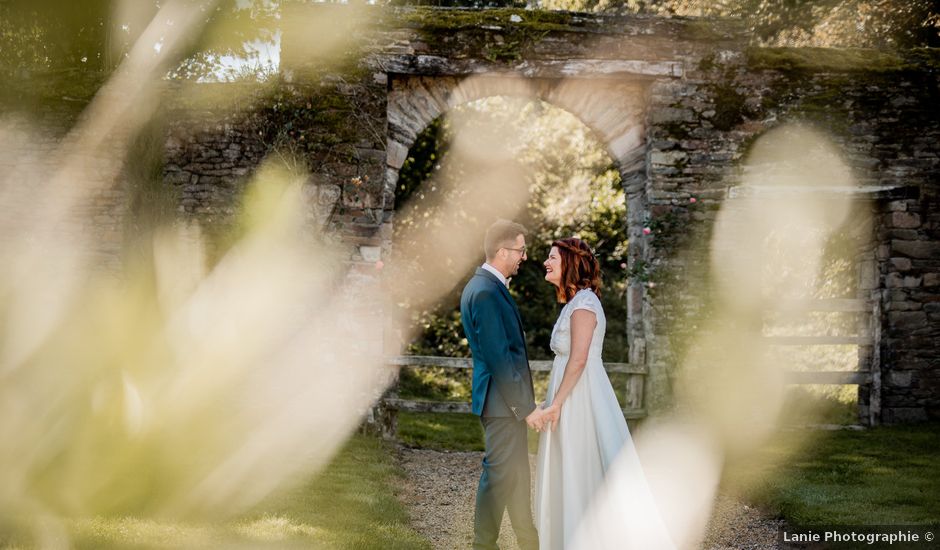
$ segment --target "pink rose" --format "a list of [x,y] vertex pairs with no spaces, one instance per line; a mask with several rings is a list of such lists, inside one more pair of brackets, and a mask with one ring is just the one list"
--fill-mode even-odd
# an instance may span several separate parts
[[651,229],[648,227],[644,227],[642,231],[644,235],[648,235],[651,233]]
[[690,203],[696,203],[697,201],[698,200],[694,197],[691,197],[689,200]]

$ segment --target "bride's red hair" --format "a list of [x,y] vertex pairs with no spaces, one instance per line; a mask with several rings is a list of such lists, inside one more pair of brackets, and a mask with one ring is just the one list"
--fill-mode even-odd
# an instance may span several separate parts
[[558,249],[561,261],[561,284],[556,289],[556,295],[559,303],[568,303],[580,289],[590,288],[599,298],[601,294],[601,271],[599,263],[588,245],[579,238],[567,238],[554,241],[551,246]]

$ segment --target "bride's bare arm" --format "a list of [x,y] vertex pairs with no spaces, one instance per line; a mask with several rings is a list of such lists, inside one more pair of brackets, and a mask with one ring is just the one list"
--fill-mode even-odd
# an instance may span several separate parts
[[563,378],[550,406],[546,408],[544,420],[551,422],[551,430],[555,429],[561,408],[578,381],[586,365],[589,350],[594,330],[597,324],[597,319],[594,312],[582,309],[578,309],[571,314],[571,347],[568,361],[565,367]]

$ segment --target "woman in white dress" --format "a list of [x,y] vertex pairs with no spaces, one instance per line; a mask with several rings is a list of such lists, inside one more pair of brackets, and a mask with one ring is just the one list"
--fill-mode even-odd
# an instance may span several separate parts
[[544,263],[547,281],[555,285],[558,301],[565,304],[555,324],[551,339],[551,348],[555,354],[543,414],[538,425],[541,433],[537,460],[535,518],[542,550],[562,549],[569,545],[595,494],[603,483],[605,474],[630,436],[623,414],[601,359],[606,326],[606,319],[599,298],[601,286],[600,266],[589,246],[576,237],[554,241],[548,258]]

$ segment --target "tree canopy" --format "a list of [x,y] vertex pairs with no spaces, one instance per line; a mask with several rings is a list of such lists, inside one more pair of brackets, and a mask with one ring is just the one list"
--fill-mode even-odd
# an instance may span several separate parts
[[[148,26],[154,24],[172,27],[175,22],[153,20],[167,0],[142,0],[131,2],[119,2],[112,0],[87,0],[80,2],[66,0],[0,1],[0,71],[8,76],[26,77],[35,72],[74,71],[109,72],[118,66]],[[224,56],[238,56],[250,58],[257,53],[258,44],[276,42],[279,31],[275,22],[279,19],[280,2],[274,0],[188,0],[204,11],[206,27],[199,35],[190,37],[181,64],[172,76],[198,79],[219,70],[219,59]],[[156,54],[160,53],[160,42],[150,45]]]

